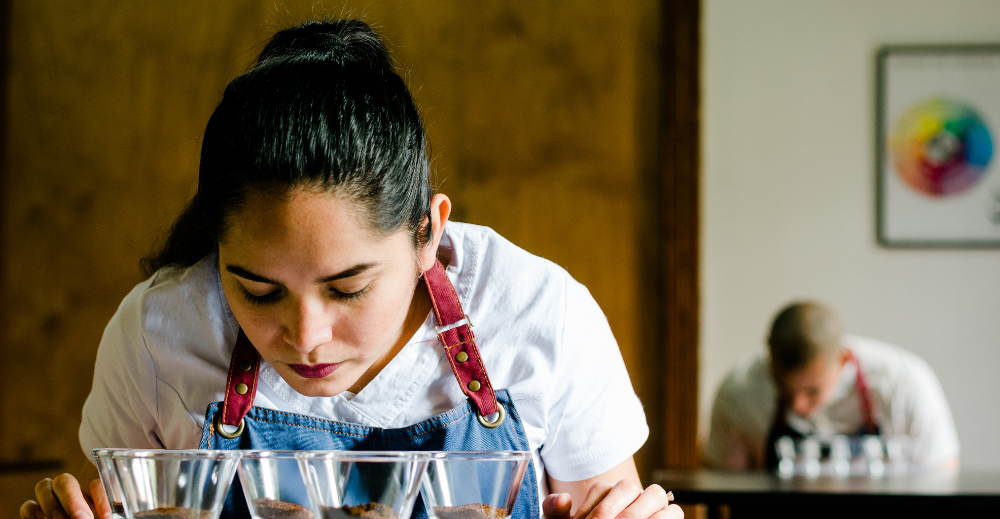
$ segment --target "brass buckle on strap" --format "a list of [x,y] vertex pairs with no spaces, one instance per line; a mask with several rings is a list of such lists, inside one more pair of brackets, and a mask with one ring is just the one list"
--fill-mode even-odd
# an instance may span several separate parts
[[221,436],[228,439],[234,439],[239,437],[245,429],[245,422],[242,418],[235,432],[231,433],[227,433],[222,427],[221,418],[223,413],[220,413],[215,416],[214,424],[216,432]]
[[498,417],[495,421],[491,422],[487,421],[485,417],[481,414],[483,413],[477,411],[477,417],[481,425],[487,428],[491,429],[499,427],[504,421],[506,417],[506,413],[505,408],[498,401],[496,405],[498,410],[497,413]]
[[465,314],[464,318],[449,325],[441,327],[435,325],[435,330],[437,335],[440,336],[444,332],[448,331],[452,329],[460,327],[467,324],[467,325],[474,328],[474,325],[469,317]]

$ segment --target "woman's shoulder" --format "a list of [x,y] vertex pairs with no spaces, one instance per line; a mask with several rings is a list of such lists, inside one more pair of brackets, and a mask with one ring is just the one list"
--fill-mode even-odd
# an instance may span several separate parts
[[[493,387],[507,389],[523,422],[531,447],[539,449],[547,472],[554,478],[571,481],[589,478],[605,472],[633,454],[645,440],[648,432],[641,403],[636,397],[610,325],[592,295],[561,266],[522,249],[488,227],[448,223],[447,233],[448,272],[475,332],[476,340]],[[440,386],[456,400],[464,398],[445,364],[435,388]]]
[[192,353],[215,364],[228,365],[226,346],[234,343],[237,330],[236,322],[229,309],[222,292],[213,254],[188,267],[166,267],[159,270],[148,279],[136,286],[124,300],[109,326],[116,326],[137,335],[155,363],[162,361],[164,356],[174,356],[178,353]]
[[[228,308],[219,288],[217,274],[213,276],[214,258],[209,257],[189,267],[171,267],[162,269],[135,287],[125,298],[106,328],[97,355],[93,388],[85,406],[81,438],[85,445],[161,445],[174,448],[196,445],[204,410],[208,403],[218,400],[224,386],[235,333],[228,322]],[[118,437],[122,430],[108,428],[105,423],[110,415],[116,420],[134,420],[139,436]],[[126,397],[135,416],[121,417],[115,402]]]
[[549,260],[531,253],[513,243],[489,227],[457,222],[449,222],[446,228],[447,240],[442,242],[441,255],[447,264],[447,270],[462,301],[482,301],[482,297],[500,293],[509,304],[537,298],[540,294],[563,295],[572,279],[564,268]]
[[[586,289],[570,277],[566,270],[552,262],[528,252],[509,241],[488,227],[466,224],[448,224],[452,228],[449,234],[450,262],[446,269],[466,314],[474,324],[477,336],[492,337],[495,341],[505,344],[505,356],[511,356],[513,348],[523,354],[544,349],[547,356],[562,345],[566,321],[576,315],[575,309],[582,304],[596,306]],[[600,313],[598,308],[588,314]]]

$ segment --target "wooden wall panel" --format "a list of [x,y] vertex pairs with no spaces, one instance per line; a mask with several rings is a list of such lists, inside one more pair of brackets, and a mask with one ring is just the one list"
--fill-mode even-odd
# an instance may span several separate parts
[[[8,119],[8,74],[10,58],[10,41],[12,28],[10,22],[10,0],[0,0],[0,200],[4,200],[5,184],[3,180],[7,178],[8,136],[7,127],[5,123]],[[7,315],[5,302],[3,296],[5,292],[5,280],[0,273],[0,329],[4,329],[7,324]],[[4,431],[7,421],[4,416],[0,414],[0,447],[4,444]],[[4,239],[0,239],[0,261],[7,255],[7,245]],[[7,389],[4,384],[0,384],[0,403],[2,403]],[[3,361],[3,339],[0,335],[0,361]],[[5,216],[0,210],[0,228],[2,230]]]
[[[660,193],[650,189],[660,172],[657,152],[660,2],[650,0],[625,3],[547,2],[519,5],[498,1],[474,3],[434,0],[397,3],[248,0],[221,3],[37,2],[10,0],[12,38],[4,162],[0,294],[3,307],[3,382],[0,386],[0,454],[4,459],[57,457],[73,471],[86,465],[76,439],[81,407],[91,385],[93,358],[104,327],[124,295],[141,279],[137,261],[160,235],[195,188],[199,142],[203,127],[226,82],[243,70],[262,41],[278,28],[318,16],[362,16],[381,29],[414,92],[429,130],[438,187],[455,200],[455,219],[489,225],[520,246],[563,265],[591,290],[609,318],[639,396],[650,403],[658,399],[660,374],[645,367],[663,354],[650,321],[663,319],[650,283],[663,278],[643,271],[658,268],[660,236],[650,217],[660,212]],[[26,497],[24,489],[10,484],[0,491],[0,507],[8,511]],[[639,461],[645,475],[656,462],[644,454]]]
[[655,432],[660,439],[656,461],[661,468],[692,469],[698,465],[697,436],[699,265],[699,149],[700,121],[699,68],[700,2],[696,0],[665,0],[663,4],[660,99],[659,190],[662,206],[659,214],[660,262],[664,277],[660,284],[660,300],[663,354],[657,365],[659,373]]
[[[246,3],[155,4],[105,1],[41,3],[11,0],[11,44],[8,82],[7,155],[4,166],[2,296],[4,311],[2,413],[5,417],[0,452],[4,460],[58,458],[73,472],[88,466],[76,440],[81,408],[91,385],[94,356],[104,327],[123,297],[141,278],[136,261],[147,251],[194,188],[200,137],[204,124],[225,83],[242,69],[262,31],[257,16],[248,16]],[[29,495],[16,485],[2,487],[5,514]]]

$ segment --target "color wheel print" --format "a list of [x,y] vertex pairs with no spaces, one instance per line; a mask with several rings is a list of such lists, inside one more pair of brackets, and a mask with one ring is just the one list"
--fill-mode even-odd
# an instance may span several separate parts
[[982,177],[993,155],[993,146],[990,133],[982,119],[970,105],[943,98],[935,97],[913,105],[899,118],[889,143],[896,170],[902,180],[910,187],[926,195],[937,198],[963,193],[975,185]]

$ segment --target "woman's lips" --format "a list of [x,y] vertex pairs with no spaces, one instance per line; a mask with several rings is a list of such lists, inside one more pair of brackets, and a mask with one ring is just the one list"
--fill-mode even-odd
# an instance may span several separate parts
[[306,378],[323,378],[334,372],[340,365],[340,363],[335,363],[331,364],[318,364],[314,365],[296,364],[288,364],[299,376]]

